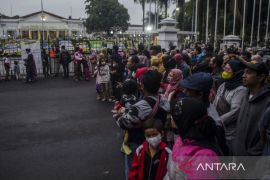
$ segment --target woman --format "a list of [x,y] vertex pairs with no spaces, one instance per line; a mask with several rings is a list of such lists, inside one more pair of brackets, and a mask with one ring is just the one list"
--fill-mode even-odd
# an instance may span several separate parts
[[221,76],[224,81],[224,83],[222,83],[218,89],[215,99],[213,103],[220,117],[220,119],[225,128],[225,132],[227,143],[231,151],[233,152],[232,145],[235,138],[237,119],[242,101],[247,92],[246,88],[243,86],[242,79],[243,71],[244,67],[243,67],[241,62],[237,60],[233,59],[234,60],[229,60],[227,64],[224,66],[223,71]]
[[222,154],[221,150],[216,141],[216,125],[213,119],[207,115],[207,109],[204,103],[196,99],[192,98],[184,98],[181,100],[172,101],[171,105],[172,123],[174,127],[178,129],[179,135],[176,139],[173,147],[172,156],[168,168],[168,173],[166,178],[171,180],[186,179],[218,179],[218,175],[216,171],[205,171],[201,169],[197,169],[200,163],[216,163],[220,162],[218,156]]
[[183,75],[181,70],[177,69],[172,69],[169,74],[167,80],[168,78],[168,81],[169,85],[168,85],[164,94],[165,98],[166,98],[170,101],[172,97],[173,94],[175,94],[175,92],[180,90],[179,83],[183,78]]

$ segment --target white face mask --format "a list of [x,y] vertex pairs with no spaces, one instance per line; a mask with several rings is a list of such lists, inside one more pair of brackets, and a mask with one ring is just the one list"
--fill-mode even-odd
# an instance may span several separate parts
[[154,137],[148,138],[146,138],[146,140],[153,148],[157,148],[160,143],[162,138],[161,135],[161,134],[158,135]]
[[103,65],[107,64],[105,62],[101,62],[102,66]]

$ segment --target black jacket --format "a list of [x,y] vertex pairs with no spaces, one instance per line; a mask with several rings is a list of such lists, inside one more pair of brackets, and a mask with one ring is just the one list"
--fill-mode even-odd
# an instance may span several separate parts
[[267,108],[270,104],[270,87],[265,86],[255,95],[250,99],[249,98],[249,92],[248,94],[244,99],[240,111],[238,118],[236,133],[236,137],[234,147],[234,155],[241,156],[254,156],[261,155],[263,150],[264,146],[263,142],[261,140],[259,130],[259,124]]

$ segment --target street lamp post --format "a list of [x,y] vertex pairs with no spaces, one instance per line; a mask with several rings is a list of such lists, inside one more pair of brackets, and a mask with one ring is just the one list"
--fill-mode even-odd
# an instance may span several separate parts
[[261,14],[261,10],[262,0],[260,0],[259,7],[259,16],[258,25],[257,38],[257,47],[259,47],[260,37],[260,28]]
[[152,26],[148,25],[146,29],[146,30],[149,34],[149,46],[150,48],[151,40],[151,36]]
[[268,35],[269,21],[270,5],[270,0],[268,2],[268,12],[267,17],[267,21],[266,25],[267,23],[266,28],[265,41],[265,47],[267,45]]
[[254,26],[254,22],[255,12],[256,0],[254,0],[253,5],[253,9],[252,22],[251,33],[250,42],[250,46],[252,46],[253,42],[253,36]]
[[219,0],[217,0],[216,5],[216,12],[215,23],[215,27],[214,42],[214,48],[216,48],[215,45],[216,47],[217,39],[217,35],[218,21],[218,12]]
[[196,4],[195,17],[195,42],[197,42],[197,21],[198,7],[198,0],[196,0]]
[[243,26],[242,30],[243,28],[242,33],[242,50],[244,48],[244,44],[245,30],[245,22],[246,16],[245,18],[246,14],[246,0],[244,0],[244,6],[243,11],[244,9],[243,16]]
[[236,16],[236,10],[237,2],[238,1],[234,0],[234,14],[233,27],[233,35],[235,35],[235,30]]
[[208,26],[209,20],[208,22],[209,18],[209,0],[207,0],[207,11],[206,24],[206,32],[205,30],[206,34],[206,41],[204,42],[208,43]]
[[43,5],[43,0],[41,0],[41,7],[42,13],[41,17],[42,23],[42,50],[44,47],[43,48],[44,45],[44,23],[45,19]]

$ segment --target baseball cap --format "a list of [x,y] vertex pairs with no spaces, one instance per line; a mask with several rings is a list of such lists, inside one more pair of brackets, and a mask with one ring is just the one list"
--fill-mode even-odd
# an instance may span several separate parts
[[213,84],[213,80],[210,74],[208,73],[202,72],[198,72],[188,77],[180,82],[180,86],[183,88],[186,88],[191,90],[207,92],[211,89]]
[[269,74],[269,70],[267,68],[265,63],[256,61],[257,60],[253,60],[249,62],[244,61],[242,62],[246,68],[252,69],[253,70],[260,74],[263,74],[267,75]]

